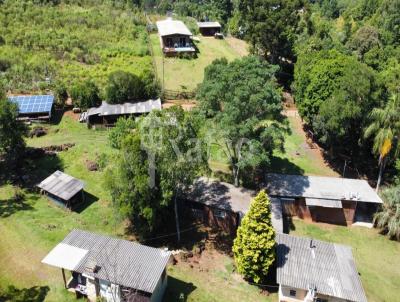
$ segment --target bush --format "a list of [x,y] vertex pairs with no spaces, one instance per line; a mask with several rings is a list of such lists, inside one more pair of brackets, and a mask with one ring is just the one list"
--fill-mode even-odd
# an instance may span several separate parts
[[122,71],[118,71],[111,73],[108,80],[108,84],[106,88],[106,98],[109,103],[114,104],[123,103],[129,101],[137,101],[143,99],[145,95],[145,90],[143,82],[141,78],[131,73]]
[[78,107],[82,109],[86,109],[92,107],[96,107],[101,104],[101,100],[99,96],[99,90],[93,81],[87,80],[82,83],[75,84],[72,88],[70,92],[73,102],[74,106]]
[[68,98],[68,95],[66,87],[64,83],[60,82],[59,82],[55,84],[54,91],[55,100],[57,105],[61,107],[63,107],[65,103],[65,102]]
[[124,118],[119,118],[116,123],[115,127],[110,131],[109,136],[109,140],[110,144],[113,148],[120,149],[122,141],[132,130],[136,128],[136,122],[131,118],[126,119]]

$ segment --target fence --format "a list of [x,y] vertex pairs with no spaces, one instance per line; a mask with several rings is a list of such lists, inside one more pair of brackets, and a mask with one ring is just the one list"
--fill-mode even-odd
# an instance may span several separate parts
[[196,93],[192,91],[176,91],[172,90],[164,89],[162,94],[163,99],[168,100],[179,100],[194,99],[196,95]]

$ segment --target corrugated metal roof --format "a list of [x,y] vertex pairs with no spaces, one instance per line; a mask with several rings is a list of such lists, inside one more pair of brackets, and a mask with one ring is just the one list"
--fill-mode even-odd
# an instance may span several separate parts
[[277,234],[276,238],[277,244],[277,282],[282,285],[306,290],[311,286],[316,288],[316,292],[321,294],[356,302],[367,302],[366,296],[353,259],[351,248],[342,245],[329,243],[308,238],[291,236],[284,234]]
[[[228,210],[243,215],[248,212],[252,200],[256,195],[255,191],[235,186],[231,184],[204,177],[201,177],[195,181],[187,196],[190,200],[201,203],[206,205],[224,210]],[[283,232],[283,227],[282,210],[280,200],[274,199],[270,199],[271,203],[271,218],[273,226],[277,232]]]
[[[171,253],[160,249],[150,247],[129,241],[110,237],[90,232],[74,229],[65,238],[61,243],[89,251],[86,255],[73,270],[88,275],[120,285],[150,293],[153,292],[169,260]],[[94,262],[98,266],[98,270],[95,272],[86,268]]]
[[160,36],[177,35],[181,35],[192,36],[192,34],[190,31],[183,22],[178,20],[166,19],[167,20],[157,21],[156,23],[158,30]]
[[217,27],[220,28],[221,26],[219,22],[197,22],[198,27],[201,28],[213,28]]
[[306,198],[305,201],[307,206],[316,206],[332,208],[342,208],[342,201],[340,200],[325,199],[311,198]]
[[272,174],[267,174],[267,182],[266,187],[268,192],[271,196],[282,197],[300,197],[320,199],[352,200],[361,202],[382,203],[382,200],[365,180],[331,177],[309,176],[296,175],[276,174],[270,173]]
[[98,107],[89,108],[87,115],[90,116],[97,115],[101,116],[118,115],[131,114],[148,113],[154,110],[161,110],[162,108],[160,99],[155,100],[150,100],[142,102],[131,103],[117,104],[109,104],[106,102],[102,102],[102,105]]
[[81,191],[84,187],[84,183],[81,181],[73,177],[62,172],[58,170],[41,182],[38,186],[40,188],[64,200],[68,200]]

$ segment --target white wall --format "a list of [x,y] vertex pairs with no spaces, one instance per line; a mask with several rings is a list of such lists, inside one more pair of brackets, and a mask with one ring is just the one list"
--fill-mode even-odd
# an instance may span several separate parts
[[[307,290],[294,288],[292,287],[280,286],[279,291],[279,302],[303,302],[307,294]],[[317,294],[316,298],[326,299],[329,302],[346,302],[346,300],[334,297]],[[290,296],[290,290],[295,290],[296,292],[296,296],[294,297]]]

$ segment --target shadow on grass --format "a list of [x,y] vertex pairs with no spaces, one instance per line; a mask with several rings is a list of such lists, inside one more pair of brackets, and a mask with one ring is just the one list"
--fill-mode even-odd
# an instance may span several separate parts
[[288,174],[303,175],[305,171],[302,168],[291,162],[287,159],[274,156],[273,156],[271,160],[270,172],[282,174]]
[[99,198],[95,196],[88,192],[84,191],[84,201],[83,201],[78,204],[74,206],[73,205],[72,211],[76,212],[77,213],[81,213],[95,202],[99,200]]
[[178,301],[180,302],[184,302],[188,301],[188,296],[197,288],[191,283],[185,282],[170,276],[168,278],[168,286],[165,293],[163,301],[166,302],[174,302]]
[[24,211],[33,210],[34,208],[29,204],[22,200],[20,201],[16,200],[12,198],[13,199],[3,200],[0,199],[0,218],[6,218],[20,211]]
[[44,301],[47,294],[50,290],[48,286],[36,286],[28,288],[19,289],[13,286],[9,286],[4,292],[0,292],[0,302],[40,302]]

